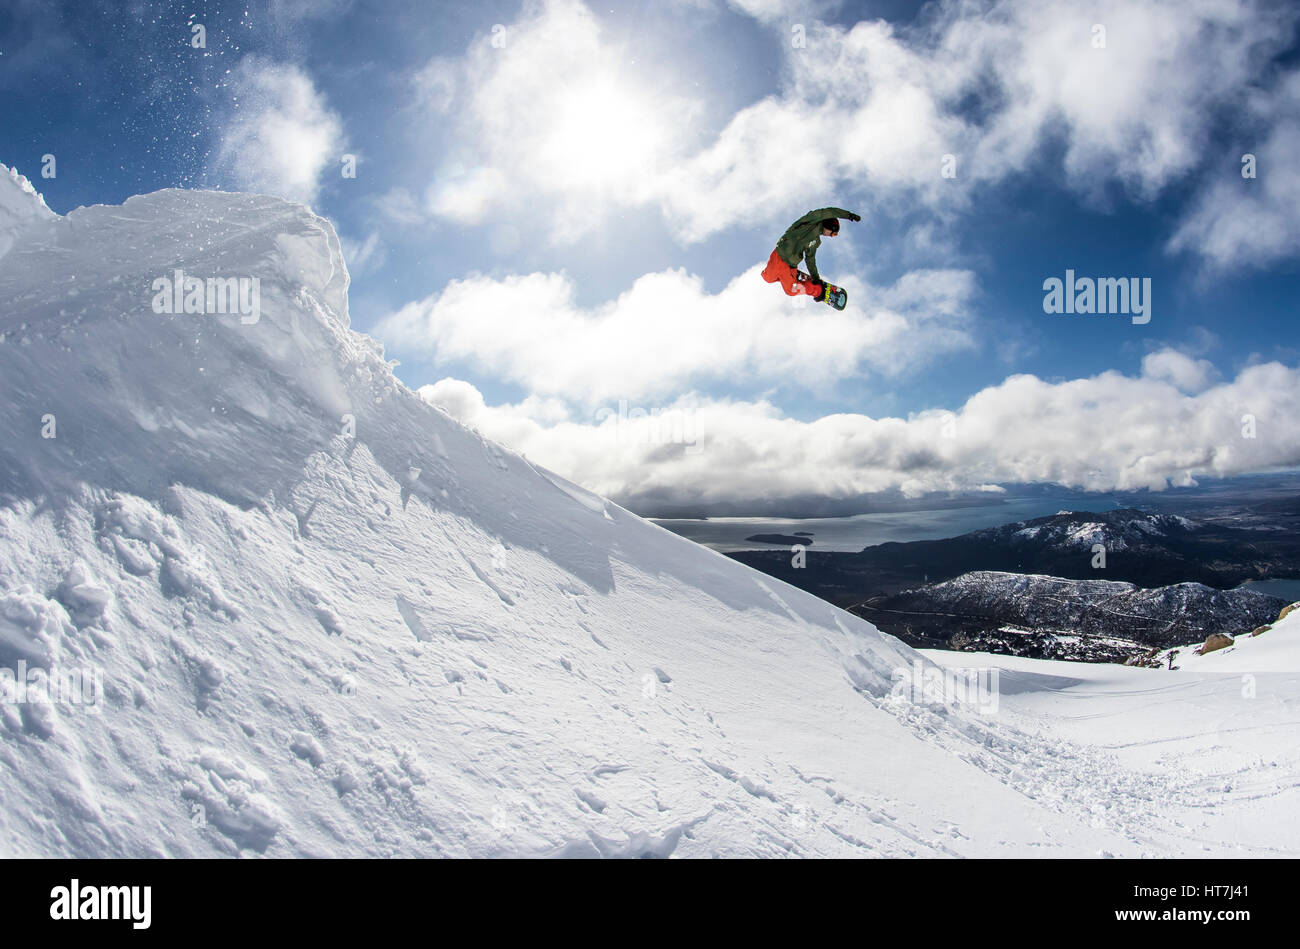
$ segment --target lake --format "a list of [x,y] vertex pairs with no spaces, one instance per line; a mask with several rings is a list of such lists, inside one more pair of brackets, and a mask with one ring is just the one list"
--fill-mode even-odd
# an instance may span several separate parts
[[1275,596],[1292,603],[1300,601],[1300,579],[1271,579],[1258,581],[1247,581],[1241,585],[1240,589],[1246,589]]
[[1106,511],[1123,505],[1108,495],[1083,500],[1077,495],[1012,498],[1003,497],[992,503],[933,510],[862,514],[848,517],[795,519],[765,518],[654,519],[655,523],[696,542],[723,552],[747,549],[779,549],[773,545],[752,542],[744,539],[754,534],[812,532],[812,549],[820,551],[859,551],[865,547],[892,541],[901,542],[947,538],[980,529],[1017,521],[1052,515],[1063,510]]

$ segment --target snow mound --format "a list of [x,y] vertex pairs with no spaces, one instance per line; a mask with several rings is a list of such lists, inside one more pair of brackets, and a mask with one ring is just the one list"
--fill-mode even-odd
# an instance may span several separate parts
[[[169,190],[55,217],[15,175],[0,176],[8,250],[0,261],[0,473],[0,667],[39,666],[74,689],[8,689],[0,708],[0,848],[5,856],[389,856],[526,854],[567,856],[1136,854],[1143,847],[1133,805],[1120,822],[1092,819],[1090,802],[1117,792],[1094,758],[958,706],[901,697],[899,679],[932,663],[863,621],[642,520],[460,426],[396,381],[378,343],[349,329],[346,268],[333,227],[303,207],[265,196]],[[225,282],[252,309],[222,307],[211,281]]]
[[22,232],[31,224],[51,220],[57,217],[46,205],[43,198],[26,178],[0,162],[0,258],[4,257]]

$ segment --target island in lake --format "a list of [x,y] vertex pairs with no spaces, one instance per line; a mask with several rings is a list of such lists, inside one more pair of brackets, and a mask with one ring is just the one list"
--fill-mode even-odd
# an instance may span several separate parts
[[796,532],[790,535],[771,533],[764,533],[752,535],[744,539],[748,542],[762,543],[783,546],[791,546],[800,545],[807,547],[813,545],[813,534],[809,532]]

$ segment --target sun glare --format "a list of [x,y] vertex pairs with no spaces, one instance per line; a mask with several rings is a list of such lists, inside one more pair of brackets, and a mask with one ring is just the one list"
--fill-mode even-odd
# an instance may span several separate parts
[[561,99],[550,134],[540,153],[540,172],[551,182],[569,188],[602,191],[616,188],[634,190],[646,182],[662,155],[667,138],[664,117],[648,98],[614,82],[576,89]]

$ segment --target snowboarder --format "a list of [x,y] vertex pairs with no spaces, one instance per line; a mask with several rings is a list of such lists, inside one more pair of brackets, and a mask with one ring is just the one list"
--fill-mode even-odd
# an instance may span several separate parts
[[[762,274],[763,279],[770,283],[779,282],[788,295],[808,294],[818,301],[826,300],[828,286],[821,278],[816,266],[815,255],[822,238],[837,236],[839,229],[839,217],[858,223],[861,219],[860,215],[840,208],[828,207],[808,212],[790,226],[777,243]],[[799,263],[806,259],[809,272],[806,276],[797,270]]]

